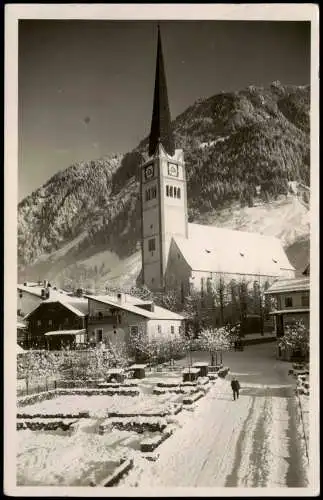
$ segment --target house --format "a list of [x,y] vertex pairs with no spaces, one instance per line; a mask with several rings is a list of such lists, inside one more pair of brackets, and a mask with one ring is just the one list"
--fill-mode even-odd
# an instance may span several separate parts
[[310,280],[309,275],[301,278],[287,279],[277,280],[265,293],[265,295],[272,297],[274,308],[271,313],[274,317],[275,331],[277,337],[283,337],[286,325],[289,325],[301,320],[307,328],[309,328],[310,312]]
[[17,344],[21,346],[25,344],[26,338],[26,333],[27,327],[26,323],[21,320],[21,318],[17,317]]
[[153,290],[161,290],[176,289],[183,299],[194,288],[203,292],[211,282],[221,278],[228,283],[245,278],[247,282],[260,281],[268,286],[278,278],[294,278],[295,270],[289,261],[280,241],[276,238],[259,234],[188,223],[187,181],[183,150],[175,149],[171,124],[160,33],[158,30],[157,54],[154,99],[149,145],[149,158],[142,166],[140,173],[142,270],[140,276],[141,283]]
[[123,346],[129,343],[131,336],[139,335],[143,338],[150,340],[156,340],[161,337],[172,339],[176,339],[180,335],[184,317],[161,307],[157,306],[152,301],[145,301],[124,293],[119,293],[115,295],[93,296],[87,296],[89,303],[88,330],[88,339],[91,344],[97,344],[101,343],[109,345],[118,345]]
[[27,336],[24,347],[42,349],[40,348],[59,349],[65,346],[74,347],[78,344],[83,345],[86,341],[87,318],[88,312],[88,300],[67,295],[64,297],[61,293],[61,297],[53,297],[43,301],[33,310],[25,316],[24,321],[28,323]]
[[20,317],[24,317],[32,311],[41,303],[45,300],[49,298],[60,297],[68,295],[67,293],[62,290],[57,290],[57,288],[52,286],[48,281],[44,280],[44,281],[35,282],[35,283],[26,282],[23,284],[17,284],[17,315]]

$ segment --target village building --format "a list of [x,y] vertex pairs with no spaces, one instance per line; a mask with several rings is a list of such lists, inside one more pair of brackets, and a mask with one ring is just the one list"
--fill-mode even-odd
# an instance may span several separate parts
[[141,282],[151,290],[177,290],[183,300],[194,288],[203,292],[209,286],[211,281],[218,280],[221,276],[225,282],[229,283],[233,280],[245,279],[248,284],[257,280],[268,286],[279,277],[290,278],[295,277],[295,270],[289,261],[280,241],[276,238],[259,234],[188,223],[187,182],[183,150],[175,149],[171,123],[160,33],[158,30],[157,59],[153,110],[149,143],[149,158],[142,166],[140,174],[142,244],[142,269],[140,277]]
[[25,322],[20,319],[22,318],[18,317],[16,322],[17,326],[17,344],[20,346],[24,345],[27,339],[26,330],[27,332],[27,326]]
[[118,293],[114,295],[92,296],[86,296],[89,302],[88,331],[88,340],[90,344],[98,345],[99,344],[110,346],[122,346],[129,345],[131,339],[138,336],[149,341],[157,340],[159,338],[174,340],[180,336],[184,318],[180,315],[156,305],[151,301],[145,301],[127,294],[122,293]]
[[24,321],[28,324],[27,328],[25,341],[22,347],[37,349],[48,349],[57,350],[63,348],[72,348],[86,344],[87,319],[88,313],[88,303],[87,299],[68,296],[50,298],[41,302],[35,309],[25,316]]
[[306,276],[301,278],[285,279],[277,280],[265,293],[265,295],[272,297],[274,301],[274,308],[270,314],[274,316],[275,334],[276,332],[277,337],[282,337],[285,331],[286,325],[293,325],[298,321],[302,321],[306,328],[309,328],[310,316],[310,276]]
[[17,313],[18,317],[23,318],[32,311],[40,304],[45,300],[49,298],[56,298],[64,297],[68,295],[66,291],[60,290],[53,286],[46,280],[42,281],[36,282],[26,282],[23,284],[17,284]]

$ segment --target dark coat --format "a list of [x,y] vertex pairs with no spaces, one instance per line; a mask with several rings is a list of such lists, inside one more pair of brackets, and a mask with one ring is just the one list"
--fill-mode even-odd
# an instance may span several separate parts
[[231,386],[232,390],[236,392],[237,391],[240,389],[240,385],[238,381],[239,380],[232,380],[231,382]]

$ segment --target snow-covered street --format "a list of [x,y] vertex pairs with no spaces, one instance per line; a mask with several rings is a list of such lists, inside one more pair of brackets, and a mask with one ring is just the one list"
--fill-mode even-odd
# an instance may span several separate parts
[[158,448],[159,458],[156,462],[147,462],[142,466],[135,467],[123,484],[129,486],[150,487],[154,486],[169,487],[225,487],[303,487],[307,486],[307,476],[301,437],[297,430],[297,405],[293,391],[296,382],[288,375],[289,364],[275,360],[274,343],[247,347],[243,353],[227,353],[225,361],[231,368],[231,373],[236,375],[242,386],[240,399],[233,401],[230,385],[230,376],[223,380],[218,380],[205,398],[198,403],[192,417],[184,422],[182,427]]

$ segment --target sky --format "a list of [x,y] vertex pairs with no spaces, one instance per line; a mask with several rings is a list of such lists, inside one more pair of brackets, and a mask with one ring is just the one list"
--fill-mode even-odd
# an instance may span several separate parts
[[[113,153],[125,153],[132,150],[149,133],[153,100],[157,35],[157,21],[19,20],[18,81],[18,182],[20,200],[45,183],[51,176],[78,161],[94,159]],[[172,120],[198,99],[209,97],[223,91],[235,91],[251,85],[265,86],[278,79],[283,84],[305,85],[310,83],[310,23],[281,21],[162,21],[160,24],[171,114]]]

